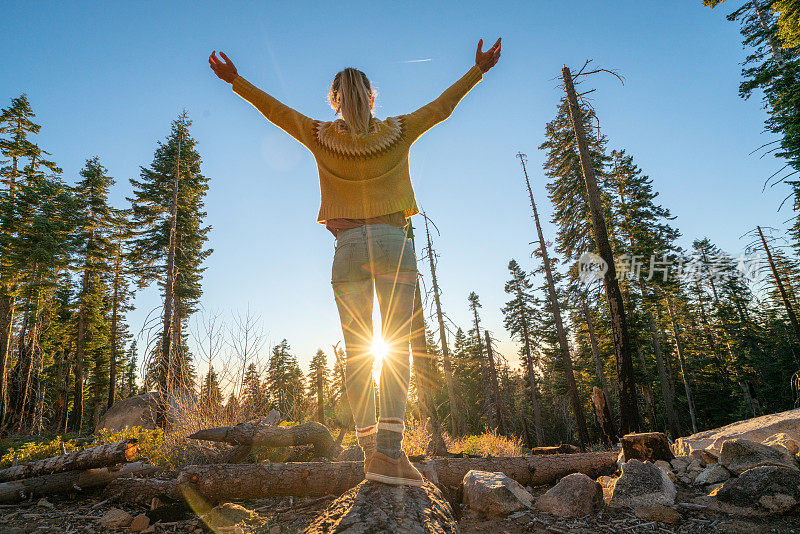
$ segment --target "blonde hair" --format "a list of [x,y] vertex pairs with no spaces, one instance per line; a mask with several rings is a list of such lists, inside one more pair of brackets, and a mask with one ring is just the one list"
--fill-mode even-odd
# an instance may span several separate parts
[[346,68],[335,75],[328,97],[331,106],[343,119],[348,126],[352,135],[359,133],[367,133],[369,129],[374,94],[367,76],[361,71],[354,68]]

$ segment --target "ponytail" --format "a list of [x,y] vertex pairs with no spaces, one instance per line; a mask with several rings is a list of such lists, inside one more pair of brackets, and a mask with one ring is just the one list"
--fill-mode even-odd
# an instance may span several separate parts
[[372,100],[374,95],[368,79],[364,73],[354,68],[347,68],[336,74],[329,93],[329,101],[334,110],[341,116],[349,128],[352,135],[368,133],[372,111]]

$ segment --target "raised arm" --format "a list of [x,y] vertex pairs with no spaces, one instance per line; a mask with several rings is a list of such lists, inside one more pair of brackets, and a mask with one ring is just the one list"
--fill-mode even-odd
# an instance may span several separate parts
[[271,122],[285,131],[307,147],[313,135],[313,120],[287,106],[265,92],[252,85],[239,74],[233,63],[224,52],[220,52],[221,60],[217,57],[214,50],[209,57],[210,67],[220,79],[232,85],[233,91],[253,105],[257,109]]
[[491,69],[499,60],[501,49],[501,41],[499,37],[495,44],[486,52],[482,52],[483,40],[479,40],[476,53],[476,63],[465,75],[442,93],[438,98],[414,112],[403,117],[404,127],[413,141],[432,127],[448,118],[462,98],[481,80],[483,75]]

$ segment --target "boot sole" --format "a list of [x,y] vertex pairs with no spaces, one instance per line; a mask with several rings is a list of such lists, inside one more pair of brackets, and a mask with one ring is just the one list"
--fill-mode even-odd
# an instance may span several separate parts
[[404,485],[416,487],[421,487],[423,482],[422,480],[412,479],[399,477],[395,477],[373,473],[366,473],[365,478],[368,480],[391,485]]

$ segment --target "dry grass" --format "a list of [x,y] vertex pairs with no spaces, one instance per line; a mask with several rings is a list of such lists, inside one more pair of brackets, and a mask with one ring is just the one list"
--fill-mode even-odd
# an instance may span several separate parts
[[[458,438],[454,438],[447,433],[443,434],[448,451],[452,453],[464,453],[485,456],[520,456],[524,454],[523,444],[519,438],[511,438],[492,432]],[[424,455],[431,435],[422,422],[417,420],[412,420],[406,427],[403,444],[404,451],[409,455]]]

